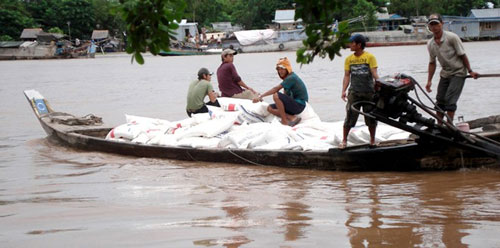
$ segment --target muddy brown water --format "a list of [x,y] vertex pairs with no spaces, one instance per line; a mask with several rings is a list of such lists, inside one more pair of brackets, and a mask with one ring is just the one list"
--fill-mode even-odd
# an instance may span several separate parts
[[[448,172],[412,172],[406,173],[384,172],[329,172],[217,163],[207,163],[138,158],[94,152],[82,152],[49,143],[23,95],[25,89],[37,89],[47,98],[54,109],[79,115],[91,113],[104,117],[105,122],[114,125],[125,123],[124,113],[173,120],[187,118],[184,109],[187,84],[196,77],[197,70],[203,66],[215,71],[220,63],[220,56],[162,57],[147,56],[145,66],[130,63],[130,56],[125,54],[110,54],[93,59],[12,61],[0,61],[0,247],[500,247],[500,170],[492,169],[461,170]],[[340,98],[344,59],[348,51],[343,51],[344,56],[333,61],[318,59],[312,64],[301,67],[293,63],[294,70],[305,82],[309,89],[310,102],[323,121],[343,120],[345,105]],[[368,48],[378,59],[380,76],[402,71],[415,77],[422,85],[426,84],[428,55],[425,46]],[[456,113],[467,120],[500,113],[500,81],[497,77],[475,80],[468,79]],[[235,56],[235,64],[244,81],[261,93],[279,83],[274,66],[278,58],[285,57],[295,60],[294,52],[243,54]],[[500,41],[465,43],[465,47],[474,70],[483,73],[500,73]],[[434,99],[437,82],[436,74],[431,95]]]

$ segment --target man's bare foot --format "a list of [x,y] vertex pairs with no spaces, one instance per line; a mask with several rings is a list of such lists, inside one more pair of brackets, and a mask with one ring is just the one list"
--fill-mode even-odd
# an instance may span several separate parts
[[346,141],[342,141],[338,146],[338,149],[342,149],[341,150],[346,148],[347,144],[347,142]]

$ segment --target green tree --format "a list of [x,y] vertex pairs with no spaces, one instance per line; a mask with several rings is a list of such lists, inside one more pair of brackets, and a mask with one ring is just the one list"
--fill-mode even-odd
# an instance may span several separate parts
[[467,16],[472,8],[485,8],[488,1],[482,0],[453,0],[445,1],[423,0],[414,0],[410,1],[404,0],[391,0],[388,8],[390,13],[396,13],[400,15],[408,17],[411,16],[423,15],[427,16],[433,13],[439,13],[443,15]]
[[271,24],[277,9],[289,9],[293,8],[294,0],[238,0],[234,5],[234,9],[232,13],[233,21],[237,23],[242,24],[244,28],[249,29],[264,28],[266,24]]
[[5,0],[0,0],[0,36],[6,36],[2,39],[7,39],[7,37],[18,39],[20,36],[24,28],[28,28],[37,27],[33,19],[26,10],[24,6],[21,2],[17,0],[13,1]]
[[352,17],[362,16],[364,17],[362,21],[355,24],[352,28],[354,31],[354,29],[358,30],[362,29],[368,31],[372,31],[374,27],[376,27],[378,23],[377,18],[375,14],[376,14],[377,7],[371,2],[369,2],[365,0],[357,0],[356,4],[352,7],[352,12],[353,16]]
[[0,35],[0,41],[12,41],[14,40],[11,36],[7,35]]
[[94,11],[92,4],[89,0],[63,0],[61,8],[62,21],[59,25],[59,27],[66,25],[67,29],[66,30],[73,38],[77,38],[90,39],[91,34],[94,28],[95,18]]
[[186,0],[186,8],[182,18],[184,18],[197,23],[201,26],[210,26],[211,22],[226,21],[230,21],[230,17],[227,13],[227,11],[231,11],[230,1],[224,0],[215,0],[217,1],[209,0]]
[[27,10],[35,21],[35,22],[41,26],[41,28],[45,30],[51,27],[58,27],[62,29],[67,31],[67,29],[63,29],[66,25],[61,14],[62,4],[62,0],[32,0],[24,2]]
[[121,36],[121,34],[125,29],[125,23],[121,15],[120,10],[121,6],[118,0],[92,0],[92,5],[94,16],[94,20],[93,27],[96,29],[110,30],[111,35],[117,36]]
[[64,31],[57,27],[53,27],[47,30],[49,31],[47,32],[51,33],[55,33],[64,34]]
[[446,4],[443,3],[441,7],[443,9],[442,10],[441,14],[446,15],[450,15],[467,16],[469,13],[471,9],[478,8],[483,8],[487,7],[486,2],[488,1],[482,0],[451,0]]

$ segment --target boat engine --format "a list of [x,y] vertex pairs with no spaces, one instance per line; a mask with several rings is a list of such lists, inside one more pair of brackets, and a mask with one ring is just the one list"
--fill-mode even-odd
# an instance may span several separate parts
[[[435,113],[436,110],[441,111],[446,116],[445,112],[440,109],[425,92],[415,79],[410,76],[403,74],[397,74],[394,76],[388,76],[378,79],[376,85],[377,95],[373,102],[357,102],[352,105],[353,110],[387,124],[415,134],[419,136],[418,142],[439,142],[460,147],[466,149],[484,152],[500,158],[500,143],[480,136],[475,136],[471,133],[461,131],[452,124],[445,122],[441,124],[436,123],[438,117]],[[426,106],[420,99],[418,93],[419,89],[434,105],[433,107]],[[358,105],[368,105],[366,104],[376,105],[369,112],[361,111]],[[431,118],[424,117],[419,113],[419,109],[429,114]],[[416,94],[417,100],[408,95],[412,90]]]
[[417,83],[413,78],[404,74],[398,74],[394,77],[385,76],[377,81],[377,87],[379,88],[378,95],[378,100],[376,103],[377,111],[381,114],[395,119],[399,117],[399,122],[405,124],[408,122],[412,122],[430,127],[435,125],[435,120],[431,118],[425,118],[417,111],[417,107],[408,100],[408,93],[413,90],[414,90]]

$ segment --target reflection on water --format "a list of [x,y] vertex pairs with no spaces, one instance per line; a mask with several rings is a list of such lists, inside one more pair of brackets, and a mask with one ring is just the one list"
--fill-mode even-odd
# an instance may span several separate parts
[[[50,100],[52,107],[80,115],[92,113],[105,117],[105,121],[116,124],[124,122],[124,113],[163,118],[171,120],[185,118],[184,99],[187,84],[200,66],[215,70],[220,62],[219,56],[165,58],[161,57],[147,57],[145,66],[131,65],[129,55],[114,55],[90,60],[0,61],[2,80],[0,115],[0,239],[3,247],[61,247],[70,246],[111,247],[124,246],[147,247],[493,247],[499,247],[498,228],[500,221],[500,171],[482,169],[427,173],[351,173],[299,170],[268,167],[205,163],[139,158],[73,150],[47,142],[22,94],[23,89],[36,88]],[[332,62],[321,60],[303,67],[293,64],[295,70],[309,86],[312,105],[323,120],[342,120],[345,104],[340,100],[343,58]],[[426,81],[427,55],[425,46],[369,48],[377,57],[382,75],[407,71],[422,83]],[[278,83],[274,67],[277,58],[285,56],[293,58],[294,53],[267,53],[263,54],[240,54],[235,59],[235,64],[244,81],[262,92]],[[500,102],[496,82],[492,78],[468,82],[459,103],[459,111],[468,119],[497,113]],[[490,49],[500,42],[465,43],[474,70],[486,73],[498,73],[497,63],[482,58],[500,58],[500,49]]]

